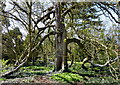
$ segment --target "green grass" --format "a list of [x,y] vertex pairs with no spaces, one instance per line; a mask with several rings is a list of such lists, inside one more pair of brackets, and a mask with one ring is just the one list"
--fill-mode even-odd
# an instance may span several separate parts
[[61,73],[52,75],[51,78],[58,81],[67,83],[74,82],[78,82],[83,81],[83,77],[78,75],[78,74],[69,73],[65,72],[67,73]]
[[22,67],[21,69],[27,70],[25,69],[37,70],[44,70],[49,71],[53,69],[49,67],[36,66],[29,66],[27,67]]
[[28,76],[26,77],[37,75],[43,75],[47,73],[48,72],[54,68],[40,66],[29,66],[27,67],[22,67],[19,71],[20,76],[19,74],[18,77],[25,77]]
[[[76,73],[82,74],[95,75],[95,72],[91,70],[87,71],[80,66],[82,66],[82,62],[77,62],[75,63],[74,63],[72,67],[68,68],[73,72],[77,72]],[[85,65],[87,68],[91,66],[89,63],[86,63]]]
[[2,81],[6,80],[6,78],[0,78],[0,81]]
[[[92,70],[91,68],[89,67],[92,66],[88,63],[85,64],[86,67],[89,68],[88,71],[85,70],[81,67],[82,63],[83,62],[77,62],[73,64],[72,67],[69,68],[69,70],[73,71],[70,73],[67,72],[63,73],[53,74],[51,77],[51,79],[59,81],[59,82],[68,83],[80,82],[87,83],[120,83],[120,79],[119,77],[119,80],[117,80],[112,77],[111,76],[109,70],[106,70],[109,68],[102,68],[102,72],[101,69],[97,67]],[[18,79],[20,77],[27,77],[37,75],[41,75],[41,76],[46,74],[48,72],[52,70],[53,70],[53,68],[40,66],[28,66],[26,67],[22,67],[18,72],[18,76],[17,74]],[[0,77],[0,81],[6,80],[7,79],[1,78]],[[120,77],[120,75],[118,76]]]
[[0,70],[0,73],[3,73],[8,71],[10,70],[5,70],[7,69],[3,70]]
[[84,82],[89,83],[95,83],[106,84],[104,83],[108,84],[119,83],[120,85],[120,81],[118,80],[116,80],[112,77],[92,77],[90,78],[86,81]]
[[[120,84],[120,77],[119,80],[114,79],[111,75],[109,71],[110,70],[106,70],[109,68],[97,68],[99,67],[93,68],[93,71],[90,67],[90,70],[89,68],[88,71],[85,70],[81,67],[82,63],[83,62],[77,62],[73,64],[72,67],[68,68],[73,72],[69,73],[60,73],[52,75],[51,78],[60,82],[64,82],[69,83],[73,82],[71,83],[77,82],[90,83],[94,83],[94,84],[98,83],[102,84],[106,83],[107,84],[112,84],[110,83],[117,84],[115,83]],[[84,65],[88,68],[91,66],[89,63],[87,63]]]

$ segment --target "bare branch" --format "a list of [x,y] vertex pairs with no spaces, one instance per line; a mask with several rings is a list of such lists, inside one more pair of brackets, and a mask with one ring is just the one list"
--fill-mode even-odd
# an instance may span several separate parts
[[107,8],[103,6],[99,3],[97,3],[99,6],[108,12],[115,22],[120,24],[120,22],[117,20],[115,18],[112,14]]
[[72,10],[70,9],[74,9],[76,8],[74,7],[78,5],[73,5],[73,6],[66,10],[62,15],[63,16],[64,16]]
[[112,22],[114,21],[110,18],[111,17],[107,15],[104,11],[103,9],[102,11],[102,8],[96,4],[97,7],[100,8],[100,9],[103,13],[105,16],[106,17],[108,17]]
[[22,8],[19,4],[12,0],[13,4],[19,8],[20,10],[28,15],[28,12]]
[[51,27],[55,27],[55,25],[50,25],[40,28],[38,28],[39,31],[44,30],[47,28]]
[[36,48],[42,44],[42,43],[48,36],[57,34],[57,32],[53,31],[43,37],[39,42],[31,51],[33,52]]
[[120,59],[120,56],[116,57],[115,59],[107,61],[106,63],[102,65],[100,64],[95,64],[91,61],[87,61],[90,63],[95,67],[104,67],[109,65],[109,64],[114,62]]
[[73,38],[71,39],[67,39],[66,42],[68,44],[72,42],[73,42],[77,43],[80,47],[81,48],[85,47],[84,46],[80,41],[79,39]]
[[53,13],[55,13],[55,11],[51,11],[47,13],[47,14],[40,18],[36,21],[36,25],[46,17]]
[[29,24],[25,21],[26,20],[22,18],[20,14],[21,14],[17,9],[16,11],[21,19],[22,19],[23,23],[24,21],[27,26]]
[[6,77],[14,73],[15,72],[16,72],[26,63],[27,59],[25,61],[20,64],[18,64],[20,65],[11,71],[7,72],[4,74],[0,75],[0,77]]
[[[13,19],[17,21],[20,21],[26,28],[26,24],[20,19],[16,16],[11,13],[6,12],[4,12],[10,14],[8,15],[2,13],[2,15],[0,12],[0,15],[5,17]],[[9,16],[10,15],[12,16]]]

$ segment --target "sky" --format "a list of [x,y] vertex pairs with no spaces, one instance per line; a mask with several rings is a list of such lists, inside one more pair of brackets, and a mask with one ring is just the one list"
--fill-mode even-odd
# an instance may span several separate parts
[[[103,24],[108,30],[111,26],[112,28],[113,23],[114,24],[118,25],[113,21],[112,23],[109,18],[104,16],[105,15],[101,15],[100,18],[101,21],[103,21]],[[25,31],[25,30],[20,24],[19,25],[17,21],[14,25],[12,23],[11,26],[9,28],[13,27],[17,27],[22,28],[20,30],[23,34],[25,38],[27,31]],[[11,9],[12,8],[14,7],[12,6],[8,3],[7,2],[6,9],[5,7],[6,11],[7,11]],[[37,25],[40,27],[44,27],[44,24],[40,23]],[[112,13],[116,19],[118,18],[116,14],[114,12]],[[111,1],[115,1],[117,0],[113,0]],[[49,1],[51,0],[46,0]],[[45,0],[41,0],[43,1]],[[20,1],[21,3],[21,0]],[[11,20],[11,22],[12,22],[12,21]]]

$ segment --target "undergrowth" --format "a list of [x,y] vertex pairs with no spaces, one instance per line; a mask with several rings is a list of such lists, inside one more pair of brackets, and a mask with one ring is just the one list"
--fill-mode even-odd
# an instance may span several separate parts
[[[108,69],[109,68],[101,68],[95,67],[97,68],[91,68],[91,65],[88,63],[84,65],[88,68],[90,68],[87,71],[82,68],[81,67],[82,63],[81,62],[77,62],[73,64],[72,67],[71,67],[68,69],[72,71],[70,72],[59,73],[55,74],[57,73],[52,73],[51,77],[50,75],[51,79],[61,82],[66,83],[67,83],[83,82],[84,83],[103,83],[101,84],[106,83],[108,84],[113,83],[111,84],[115,83],[120,84],[120,76],[118,72],[119,77],[117,81],[114,77],[113,78]],[[54,69],[50,67],[36,66],[25,66],[27,67],[22,67],[19,71],[12,75],[10,76],[14,76],[16,78],[26,77],[38,75],[42,75],[40,76],[46,75],[46,73],[53,70]],[[1,81],[7,80],[4,78],[0,78],[0,82]]]
[[52,77],[51,78],[58,81],[66,83],[68,83],[73,82],[71,83],[76,82],[78,82],[83,81],[83,77],[78,75],[78,74],[69,73],[65,72],[67,73],[64,73],[60,74],[62,73],[52,75]]
[[80,62],[76,62],[78,63],[74,63],[72,67],[68,68],[72,71],[69,73],[60,73],[52,75],[52,76],[51,78],[58,81],[62,82],[66,82],[68,83],[73,82],[71,83],[76,82],[91,83],[98,84],[96,83],[105,84],[120,84],[120,77],[117,81],[114,77],[113,78],[108,69],[109,68],[100,68],[98,67],[94,68],[90,68],[90,66],[91,66],[88,62],[85,66],[89,68],[88,71],[87,71],[82,68],[81,67],[82,63]]

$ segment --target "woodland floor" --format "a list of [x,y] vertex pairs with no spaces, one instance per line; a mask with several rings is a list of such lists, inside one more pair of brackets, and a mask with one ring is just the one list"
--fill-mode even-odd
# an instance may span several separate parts
[[87,71],[85,71],[85,70],[81,68],[81,64],[79,63],[77,63],[75,64],[70,68],[68,68],[72,71],[70,72],[63,72],[65,73],[59,72],[52,72],[53,68],[53,67],[36,66],[30,66],[22,67],[18,72],[13,74],[14,75],[11,75],[7,78],[0,78],[0,84],[3,85],[24,85],[24,84],[26,85],[25,83],[29,83],[27,85],[35,85],[48,84],[48,85],[53,84],[62,85],[60,84],[69,85],[67,84],[74,85],[79,85],[84,84],[86,85],[87,83],[91,85],[112,85],[110,84],[115,85],[120,85],[120,75],[119,71],[117,74],[118,76],[118,80],[117,80],[111,76],[112,75],[108,72],[107,68],[102,69],[102,70],[101,72],[99,68],[95,68],[95,70],[94,71],[90,69]]
[[8,79],[4,81],[1,81],[1,83],[57,83],[59,82],[51,79],[47,76],[31,76],[33,77],[28,77],[20,78]]

